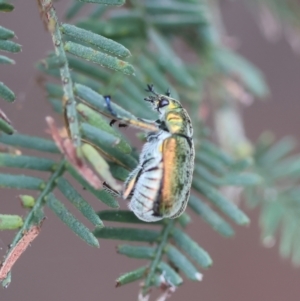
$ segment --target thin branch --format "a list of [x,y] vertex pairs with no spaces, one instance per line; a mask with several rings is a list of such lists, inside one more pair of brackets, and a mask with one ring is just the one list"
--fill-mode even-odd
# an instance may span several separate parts
[[6,279],[8,274],[11,270],[13,266],[19,258],[25,251],[27,248],[31,243],[38,235],[40,233],[42,221],[39,225],[35,225],[30,228],[29,230],[24,233],[22,237],[19,241],[10,252],[3,263],[0,266],[0,281]]
[[145,281],[143,292],[143,294],[147,293],[147,291],[151,284],[151,282],[156,270],[162,255],[164,247],[165,247],[167,242],[168,242],[168,237],[173,227],[175,222],[173,219],[169,219],[167,223],[164,227],[162,231],[162,235],[160,243],[157,246],[155,253],[155,255],[151,263],[147,277]]
[[7,257],[9,256],[11,252],[18,243],[22,238],[25,232],[26,234],[30,228],[30,225],[35,215],[41,207],[42,207],[45,200],[44,199],[53,189],[54,188],[56,179],[61,176],[65,169],[65,165],[66,161],[62,160],[56,170],[51,176],[44,188],[37,199],[31,211],[27,215],[23,225],[18,232],[14,239],[6,256]]
[[63,101],[65,109],[66,120],[70,133],[71,138],[73,143],[75,147],[78,147],[81,143],[78,120],[77,116],[76,107],[76,103],[73,92],[73,85],[70,72],[62,38],[61,32],[59,26],[57,16],[51,0],[39,0],[40,8],[43,15],[46,26],[50,33],[51,33],[56,55],[63,63],[60,69],[60,74],[63,86],[64,95],[63,97]]

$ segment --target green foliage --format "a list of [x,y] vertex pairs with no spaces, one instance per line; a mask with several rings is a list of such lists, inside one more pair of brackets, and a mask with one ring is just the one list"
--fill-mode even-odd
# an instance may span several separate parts
[[261,206],[262,208],[260,215],[260,225],[262,229],[261,240],[268,247],[272,246],[278,238],[280,255],[284,258],[291,258],[293,265],[300,266],[300,250],[298,240],[300,233],[299,214],[300,206],[299,199],[300,159],[299,154],[290,155],[290,153],[295,150],[296,144],[294,139],[290,137],[283,138],[274,144],[273,137],[268,133],[263,133],[256,144],[256,151],[254,155],[255,163],[255,171],[266,180],[258,186],[246,188],[245,193],[247,204],[252,207]]
[[0,214],[0,230],[12,230],[20,228],[23,224],[23,222],[22,217],[21,217],[17,215],[8,215]]
[[[21,45],[17,44],[9,39],[15,38],[15,33],[11,30],[0,25],[0,51],[3,51],[12,53],[21,52]],[[0,133],[1,131],[7,134],[13,134],[14,130],[8,117],[4,113],[0,108]],[[14,92],[2,82],[0,78],[0,97],[8,102],[12,102],[16,99]],[[0,1],[0,15],[4,12],[9,12],[13,10],[14,6],[10,4]],[[0,64],[15,64],[15,61],[3,55],[0,55]]]
[[[293,263],[300,264],[300,248],[293,238],[298,235],[299,225],[296,221],[298,200],[299,189],[296,185],[300,171],[299,156],[285,158],[294,146],[293,140],[284,140],[273,146],[263,140],[256,145],[254,159],[229,149],[232,153],[240,155],[238,159],[226,152],[228,148],[221,144],[221,148],[211,141],[202,111],[205,107],[204,99],[206,91],[213,99],[218,117],[225,107],[236,113],[235,95],[229,87],[247,91],[253,96],[263,98],[270,92],[260,71],[234,51],[222,45],[218,16],[210,2],[186,1],[130,1],[123,9],[113,9],[100,5],[73,25],[59,22],[50,0],[39,0],[42,14],[47,11],[46,24],[53,39],[55,52],[39,62],[36,68],[50,77],[62,80],[60,85],[47,81],[44,87],[47,93],[47,99],[57,113],[63,115],[70,139],[63,136],[48,117],[47,121],[54,141],[15,133],[11,127],[0,114],[0,129],[6,133],[0,136],[0,143],[7,146],[42,152],[34,157],[16,152],[0,153],[0,165],[12,169],[35,170],[48,174],[39,178],[20,174],[0,174],[0,187],[33,190],[37,196],[25,195],[20,196],[23,206],[29,210],[24,219],[11,215],[0,215],[0,230],[20,228],[6,256],[9,256],[25,233],[34,225],[40,225],[45,205],[79,237],[91,246],[100,247],[97,238],[121,240],[135,243],[118,245],[118,253],[137,259],[147,259],[147,264],[118,278],[117,287],[138,280],[143,280],[142,294],[148,294],[151,287],[178,286],[183,283],[180,271],[190,280],[199,281],[203,278],[198,269],[211,267],[212,263],[210,255],[185,230],[191,219],[187,211],[176,220],[165,220],[149,224],[147,229],[139,226],[147,224],[139,219],[131,212],[118,210],[119,205],[115,197],[99,186],[98,173],[103,181],[117,185],[113,178],[124,181],[130,172],[138,163],[138,153],[117,127],[110,127],[110,121],[115,117],[108,108],[104,95],[112,95],[111,109],[119,116],[137,122],[140,117],[156,120],[158,115],[149,109],[142,100],[145,95],[144,88],[147,83],[153,83],[159,92],[164,93],[169,87],[173,98],[178,98],[190,113],[193,120],[196,155],[193,184],[193,191],[188,204],[190,209],[222,236],[229,237],[234,236],[234,230],[227,218],[239,225],[248,225],[250,221],[246,214],[224,192],[223,187],[230,186],[243,189],[250,205],[255,206],[260,202],[263,207],[261,218],[263,237],[273,237],[280,224],[282,228],[280,251],[284,258],[292,254]],[[113,209],[96,212],[66,178],[67,173],[105,205]],[[125,1],[109,0],[73,2],[66,14],[66,19],[76,18],[86,2],[110,5],[122,5]],[[96,229],[91,230],[71,214],[62,202],[56,198],[56,190],[60,191],[64,196]],[[13,38],[14,32],[0,26],[0,47],[13,51],[20,46],[6,39]],[[195,57],[189,64],[178,53],[174,46],[178,40],[189,47]],[[13,95],[4,84],[0,83],[0,95],[8,101],[13,100]],[[0,63],[10,64],[15,62],[1,55]],[[10,6],[0,3],[0,9],[10,10]],[[6,286],[10,280],[10,273],[6,279],[1,279]],[[221,129],[226,135],[227,127]],[[47,158],[48,153],[52,154],[51,159]],[[240,132],[237,139],[243,138]]]

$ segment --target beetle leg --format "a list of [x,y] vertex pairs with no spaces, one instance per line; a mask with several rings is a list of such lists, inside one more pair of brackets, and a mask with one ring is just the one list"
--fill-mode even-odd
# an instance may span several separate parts
[[[116,119],[112,119],[109,124],[111,127],[118,121]],[[118,127],[126,127],[129,125],[120,123],[119,122]]]
[[113,119],[112,119],[109,124],[111,127],[112,127],[117,120]]
[[129,175],[127,179],[124,184],[124,189],[122,195],[123,198],[127,200],[128,196],[133,195],[133,192],[135,185],[143,171],[149,164],[149,162],[153,160],[153,158],[148,158],[141,164],[136,167]]
[[109,186],[106,182],[103,182],[103,189],[110,194],[115,197],[121,197],[121,193],[119,191],[115,190]]
[[124,189],[122,193],[122,195],[123,199],[127,199],[130,194],[133,194],[134,187],[138,179],[143,167],[139,165],[139,166],[134,169],[129,175],[124,184]]
[[[105,102],[106,100],[107,109],[112,116],[113,116],[113,120],[117,120],[121,122],[122,123],[121,127],[124,124],[129,125],[147,132],[158,132],[159,128],[158,124],[154,121],[136,117],[130,118],[123,116],[118,115],[113,109],[111,105],[111,97],[109,96],[104,96]],[[112,120],[111,125],[115,122],[113,121]]]

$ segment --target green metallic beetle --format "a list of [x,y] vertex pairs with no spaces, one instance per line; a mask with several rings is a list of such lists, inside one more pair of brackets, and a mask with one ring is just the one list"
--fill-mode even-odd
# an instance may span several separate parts
[[153,85],[148,85],[148,92],[153,94],[145,99],[159,115],[158,121],[150,121],[142,119],[131,120],[117,116],[113,113],[109,104],[110,98],[106,96],[107,105],[112,114],[119,120],[127,124],[138,128],[148,132],[147,136],[147,140],[141,152],[138,165],[129,175],[125,182],[121,196],[125,199],[130,200],[129,207],[139,219],[148,222],[152,222],[160,220],[164,218],[175,218],[181,215],[185,210],[189,197],[191,187],[194,165],[194,158],[193,129],[190,118],[186,110],[182,106],[179,101],[171,98],[169,90],[165,95],[156,93],[153,88]]

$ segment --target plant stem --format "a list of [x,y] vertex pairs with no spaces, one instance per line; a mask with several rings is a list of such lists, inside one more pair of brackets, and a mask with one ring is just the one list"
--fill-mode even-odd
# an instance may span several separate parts
[[155,273],[157,267],[161,258],[163,251],[164,248],[167,243],[168,239],[168,237],[171,231],[175,221],[173,219],[169,219],[162,231],[162,233],[161,240],[156,249],[154,258],[150,266],[149,270],[145,283],[143,291],[143,294],[147,294],[146,293],[149,288],[151,284],[152,279]]
[[64,48],[64,44],[61,33],[56,13],[51,0],[39,0],[41,7],[42,11],[45,15],[45,19],[49,32],[51,33],[56,55],[64,63],[60,68],[60,74],[62,82],[64,94],[63,97],[63,102],[65,110],[66,121],[68,125],[69,132],[73,143],[76,149],[81,143],[78,120],[77,116],[76,107],[76,103],[73,92],[73,85],[66,55]]
[[[53,189],[55,185],[55,180],[59,177],[61,176],[65,169],[65,166],[66,162],[63,158],[56,170],[51,176],[47,182],[44,188],[36,200],[34,205],[33,207],[26,217],[26,218],[23,225],[18,232],[10,246],[11,251],[18,242],[23,235],[25,231],[27,231],[29,228],[30,223],[35,214],[43,205],[44,199]],[[6,256],[10,253],[8,252]]]

